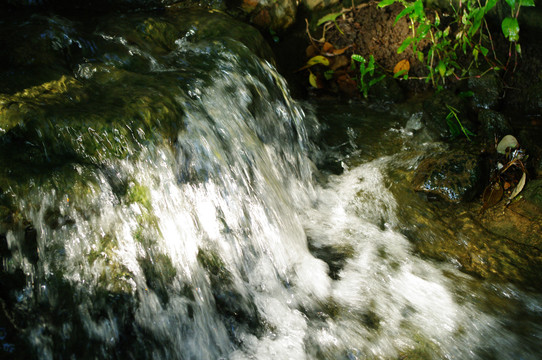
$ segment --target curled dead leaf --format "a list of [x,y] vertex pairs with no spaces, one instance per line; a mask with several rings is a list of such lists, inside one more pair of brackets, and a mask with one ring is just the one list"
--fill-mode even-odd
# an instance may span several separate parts
[[524,171],[523,174],[518,184],[513,191],[509,198],[510,200],[517,196],[522,190],[525,185],[526,181],[526,174]]
[[339,49],[335,49],[332,51],[334,55],[339,55],[343,54],[346,50],[352,47],[352,45],[349,45],[349,46]]

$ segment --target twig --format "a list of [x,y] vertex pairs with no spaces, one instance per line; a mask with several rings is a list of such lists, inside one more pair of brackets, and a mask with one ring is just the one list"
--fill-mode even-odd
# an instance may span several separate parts
[[314,46],[317,50],[318,48],[315,43],[313,38],[310,33],[309,26],[309,24],[307,18],[305,18],[306,26],[306,32],[313,47]]

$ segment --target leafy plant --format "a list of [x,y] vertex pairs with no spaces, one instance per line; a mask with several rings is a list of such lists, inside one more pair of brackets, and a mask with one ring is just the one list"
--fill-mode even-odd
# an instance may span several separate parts
[[355,68],[355,63],[359,63],[359,75],[360,73],[359,82],[359,89],[363,94],[366,99],[368,97],[368,89],[378,82],[385,78],[385,75],[374,77],[375,67],[375,60],[372,54],[369,56],[369,60],[366,60],[363,56],[356,54],[351,55],[352,63],[352,68]]
[[476,136],[471,131],[462,124],[458,116],[460,112],[459,110],[455,108],[450,105],[446,105],[449,111],[449,112],[446,118],[446,121],[453,137],[455,137],[463,133],[469,141],[471,140],[469,136]]
[[[404,0],[382,0],[377,6],[385,7],[398,2],[405,7],[397,16],[394,23],[407,16],[410,23],[411,34],[407,36],[396,52],[401,53],[411,47],[416,58],[425,65],[428,71],[426,81],[431,81],[434,87],[438,89],[444,85],[447,78],[452,77],[459,79],[466,76],[470,68],[479,61],[480,55],[485,59],[491,70],[500,70],[501,64],[493,50],[493,58],[489,57],[489,46],[493,47],[492,38],[485,17],[497,4],[497,0],[472,0],[460,1],[457,7],[451,4],[453,15],[451,20],[444,29],[438,12],[434,12],[434,19],[427,16],[423,4],[423,0],[416,0],[412,2]],[[501,26],[504,34],[515,46],[516,52],[520,54],[519,37],[519,28],[517,17],[521,6],[534,6],[534,0],[505,0],[510,6],[512,16],[504,19]],[[470,57],[470,63],[465,64],[458,61],[461,53]],[[425,41],[429,43],[427,53],[420,48],[420,44]],[[452,33],[452,26],[456,31]]]
[[327,22],[333,22],[340,33],[344,35],[343,31],[341,30],[336,21],[337,17],[341,16],[342,14],[342,12],[336,12],[338,13],[334,13],[328,14],[319,19],[317,23],[317,26],[319,26],[326,23]]
[[501,28],[505,37],[510,41],[509,60],[511,56],[511,50],[513,44],[517,63],[517,54],[521,54],[521,48],[519,42],[519,25],[518,20],[519,12],[521,7],[530,7],[535,6],[534,0],[505,0],[509,6],[511,11],[510,16],[503,19],[501,24]]

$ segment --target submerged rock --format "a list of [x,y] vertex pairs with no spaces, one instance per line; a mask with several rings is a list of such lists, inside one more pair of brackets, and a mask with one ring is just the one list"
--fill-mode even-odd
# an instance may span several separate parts
[[413,180],[413,186],[415,190],[453,202],[467,201],[471,200],[478,190],[481,182],[481,176],[480,161],[478,156],[461,149],[456,149],[448,152],[424,159],[419,165]]

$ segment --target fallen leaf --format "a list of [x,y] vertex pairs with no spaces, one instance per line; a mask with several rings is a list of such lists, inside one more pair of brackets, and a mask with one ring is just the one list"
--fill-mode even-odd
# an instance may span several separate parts
[[322,51],[327,53],[328,52],[333,52],[334,48],[332,44],[328,42],[325,42],[322,48]]
[[509,199],[511,200],[521,192],[525,184],[526,180],[526,174],[524,171],[523,174],[518,184],[511,194]]
[[346,50],[352,47],[352,45],[350,45],[341,49],[335,49],[332,51],[334,55],[339,55],[343,54]]
[[334,58],[332,63],[330,67],[333,70],[337,70],[337,69],[345,66],[349,66],[351,63],[350,59],[344,55],[342,55]]
[[315,74],[311,71],[309,70],[310,73],[309,78],[309,82],[312,87],[319,89],[323,88],[323,85],[321,79]]
[[485,189],[482,196],[483,204],[482,209],[486,209],[497,204],[502,198],[504,192],[503,188],[499,182],[495,182],[488,185]]
[[307,61],[306,66],[312,66],[317,64],[321,64],[327,66],[329,66],[329,59],[321,55],[318,55],[313,57]]
[[504,190],[508,190],[511,186],[511,184],[509,182],[505,182],[504,185]]
[[308,60],[306,64],[302,67],[297,70],[298,71],[304,70],[317,64],[321,64],[327,66],[330,64],[329,59],[321,55],[317,55]]
[[307,58],[311,58],[314,56],[318,55],[319,51],[317,47],[311,44],[306,49],[306,56]]
[[395,66],[393,70],[394,75],[395,74],[401,71],[403,71],[403,73],[407,73],[408,72],[410,68],[410,64],[408,60],[406,59],[399,61]]

